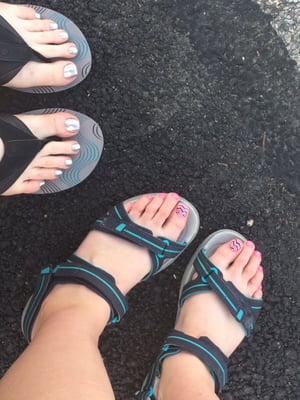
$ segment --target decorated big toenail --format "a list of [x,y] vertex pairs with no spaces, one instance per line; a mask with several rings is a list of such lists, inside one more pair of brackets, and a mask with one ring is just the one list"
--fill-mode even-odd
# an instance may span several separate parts
[[186,217],[188,213],[188,207],[181,203],[179,204],[178,204],[175,211],[177,216],[182,217]]
[[229,246],[232,251],[237,252],[242,248],[242,242],[237,239],[235,239],[230,242]]
[[52,23],[50,23],[50,28],[51,30],[55,30],[58,29],[58,25],[54,22]]
[[75,47],[73,46],[69,48],[69,52],[70,54],[77,55],[78,53],[78,49]]
[[254,243],[251,241],[246,241],[246,245],[251,248],[255,247],[254,246]]
[[67,78],[73,77],[77,75],[78,73],[78,72],[77,68],[75,64],[67,64],[69,65],[65,66],[64,71],[64,77]]
[[65,122],[65,127],[67,131],[72,132],[78,131],[80,127],[80,122],[78,120],[74,119],[67,119]]

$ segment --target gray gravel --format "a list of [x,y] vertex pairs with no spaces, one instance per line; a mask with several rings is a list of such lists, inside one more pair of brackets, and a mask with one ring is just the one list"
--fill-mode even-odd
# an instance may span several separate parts
[[300,70],[300,0],[255,0],[261,7],[264,12],[272,16],[272,20],[271,24],[283,41],[288,51],[291,58],[296,61],[298,70]]

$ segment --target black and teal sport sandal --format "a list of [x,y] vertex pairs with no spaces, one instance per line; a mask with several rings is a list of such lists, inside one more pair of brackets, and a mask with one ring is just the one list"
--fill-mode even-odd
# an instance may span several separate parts
[[[196,294],[210,291],[214,291],[228,308],[236,320],[241,323],[244,328],[246,336],[249,336],[253,330],[257,318],[262,307],[262,299],[255,299],[247,297],[237,290],[233,284],[224,280],[222,273],[219,269],[210,262],[209,258],[215,251],[221,245],[231,240],[238,238],[245,242],[245,237],[235,231],[224,229],[214,233],[201,243],[188,265],[182,279],[180,290],[177,317],[184,302],[189,297]],[[138,396],[138,400],[157,400],[157,396],[162,363],[165,358],[183,351],[190,352],[199,358],[208,368],[215,382],[215,392],[219,394],[227,381],[227,371],[228,359],[223,353],[209,338],[205,337],[195,338],[173,329],[169,334],[164,343],[158,358],[153,365],[144,382],[141,391]],[[194,281],[192,278],[195,272],[199,275]]]
[[57,23],[58,27],[66,31],[69,36],[69,41],[75,44],[78,50],[78,54],[72,59],[57,58],[49,59],[44,57],[29,47],[19,34],[4,18],[0,16],[0,45],[1,49],[0,56],[0,85],[4,85],[8,82],[22,69],[24,65],[31,61],[46,63],[59,60],[66,60],[75,64],[79,73],[74,80],[68,84],[63,86],[46,86],[26,88],[13,88],[16,90],[36,94],[45,94],[57,92],[65,90],[75,86],[85,79],[90,72],[92,61],[91,52],[86,39],[78,27],[69,19],[60,13],[44,7],[33,5],[29,5],[33,8],[40,14],[41,18],[52,20]]
[[[29,300],[23,313],[21,322],[22,330],[28,342],[30,341],[32,328],[37,315],[43,301],[55,285],[59,283],[76,283],[84,285],[105,299],[111,305],[111,315],[109,323],[116,323],[123,317],[127,310],[127,302],[126,298],[116,286],[114,277],[105,271],[92,265],[78,256],[74,253],[67,261],[54,267],[48,266],[41,270],[38,282],[34,293]],[[198,213],[194,206],[183,198],[179,198],[179,201],[187,205],[189,209],[189,213],[186,225],[176,242],[163,237],[154,237],[151,231],[134,223],[130,218],[125,208],[123,203],[116,205],[103,218],[96,220],[91,230],[97,230],[117,236],[140,246],[148,249],[152,264],[151,271],[145,276],[143,280],[148,280],[151,276],[160,272],[172,264],[182,253],[192,241],[198,232],[200,222]],[[125,200],[125,203],[133,201],[137,199],[137,197]]]
[[0,194],[6,191],[19,177],[46,143],[50,141],[75,140],[80,144],[80,150],[77,155],[72,155],[73,166],[64,171],[62,175],[53,180],[47,180],[38,192],[32,194],[46,194],[53,193],[65,190],[75,186],[87,178],[97,165],[100,159],[102,153],[104,140],[100,126],[93,120],[87,116],[76,111],[64,109],[42,109],[24,113],[30,115],[50,114],[60,112],[68,112],[76,116],[80,122],[80,128],[77,134],[68,138],[50,137],[45,140],[41,140],[34,136],[24,123],[15,116],[9,115],[0,115],[0,138],[3,141],[5,152],[0,162]]

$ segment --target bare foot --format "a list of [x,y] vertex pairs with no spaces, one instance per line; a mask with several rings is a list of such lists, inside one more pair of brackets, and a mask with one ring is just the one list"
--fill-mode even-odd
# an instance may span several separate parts
[[[68,41],[68,33],[58,27],[54,21],[44,19],[40,19],[33,8],[20,5],[13,5],[0,2],[0,14],[19,34],[28,45],[31,48],[46,58],[62,58],[71,59],[77,56],[78,50],[75,44]],[[3,85],[12,88],[27,88],[37,86],[63,86],[68,84],[76,78],[78,72],[75,64],[70,61],[55,61],[50,63],[28,62],[11,81]]]
[[[45,180],[54,180],[66,170],[72,166],[72,160],[71,156],[78,153],[80,146],[76,140],[65,140],[61,142],[53,141],[46,144],[27,167],[20,177],[16,180],[12,186],[0,195],[8,196],[25,193],[33,193],[39,191]],[[22,121],[37,138],[42,139],[53,136],[57,136],[63,138],[72,137],[77,133],[80,127],[78,118],[67,112],[60,112],[58,113],[43,115],[16,115],[16,117]],[[0,162],[5,151],[0,132]]]
[[[194,337],[207,336],[228,358],[244,338],[245,332],[241,324],[237,322],[216,294],[212,292],[195,294],[185,300],[179,314],[174,328]],[[255,250],[255,245],[250,240],[244,243],[239,239],[234,239],[235,247],[231,241],[220,246],[209,259],[222,271],[225,281],[231,281],[239,291],[249,298],[262,299],[262,291],[263,269],[261,265],[261,253]],[[175,386],[180,382],[179,374],[186,374],[186,370],[181,371],[177,368],[184,368],[193,370],[195,374],[195,381],[190,373],[190,386],[196,386],[189,389],[191,398],[215,399],[213,381],[205,365],[193,355],[189,353],[183,352],[165,359],[162,366],[162,373],[159,388],[159,399],[167,399],[171,398],[178,399],[184,398],[169,392],[170,387],[179,394],[180,388]],[[177,370],[177,382],[173,382],[174,371]],[[200,380],[205,391],[201,393]],[[235,246],[238,241],[241,246]],[[184,381],[187,385],[187,375]],[[194,381],[199,383],[194,385]]]

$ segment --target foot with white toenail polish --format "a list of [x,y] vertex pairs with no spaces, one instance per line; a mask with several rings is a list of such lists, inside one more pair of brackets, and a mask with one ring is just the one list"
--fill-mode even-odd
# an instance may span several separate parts
[[[32,93],[50,93],[67,89],[76,85],[85,79],[91,68],[91,54],[87,41],[77,26],[64,16],[52,10],[43,7],[14,5],[0,2],[0,38],[1,43],[0,64],[0,84],[7,87]],[[59,25],[64,26],[62,30]]]
[[90,118],[80,113],[70,110],[62,110],[58,112],[51,110],[37,110],[30,113],[14,116],[0,115],[0,194],[6,196],[27,193],[51,193],[61,191],[73,187],[85,179],[95,168],[100,158],[103,147],[103,138],[101,130],[98,124]]

